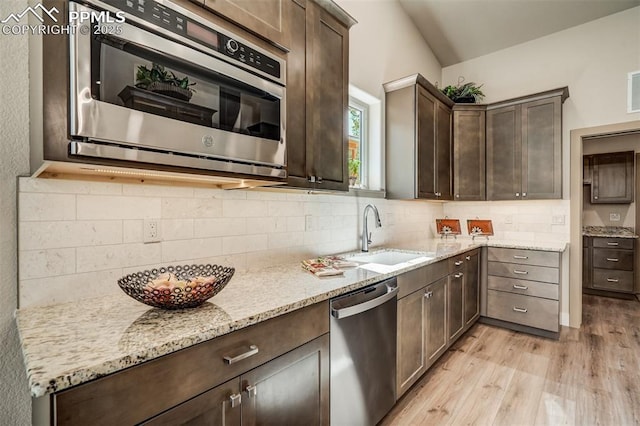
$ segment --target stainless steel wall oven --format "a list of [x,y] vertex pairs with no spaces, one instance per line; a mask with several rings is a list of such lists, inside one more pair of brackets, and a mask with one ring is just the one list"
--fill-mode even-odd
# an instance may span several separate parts
[[175,2],[164,0],[91,0],[68,3],[68,17],[88,16],[106,11],[124,13],[124,21],[107,26],[92,20],[90,24],[68,36],[69,61],[68,76],[68,157],[75,159],[100,159],[158,165],[281,179],[286,179],[285,156],[285,83],[286,65],[284,59],[213,23]]

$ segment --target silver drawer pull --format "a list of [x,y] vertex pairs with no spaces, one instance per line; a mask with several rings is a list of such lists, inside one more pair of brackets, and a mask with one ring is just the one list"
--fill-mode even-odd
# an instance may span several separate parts
[[455,267],[456,266],[459,266],[463,264],[463,261],[458,261],[454,262]]
[[620,260],[617,258],[606,258],[607,261],[613,262],[617,262]]
[[514,305],[513,310],[514,311],[522,313],[527,313],[528,310],[526,308],[522,308],[516,307]]
[[513,273],[516,274],[523,275],[527,275],[528,273],[528,271],[514,270],[513,269]]
[[610,246],[617,246],[620,244],[617,242],[607,242],[607,245]]
[[520,259],[524,260],[528,259],[528,256],[517,255],[513,255],[513,258],[516,259]]
[[528,288],[528,286],[519,285],[517,284],[513,284],[513,288],[516,289],[523,290],[527,290]]
[[463,273],[458,273],[454,275],[454,278],[459,278],[463,277]]
[[258,347],[255,345],[250,345],[249,350],[241,354],[234,357],[228,356],[224,356],[223,358],[226,364],[232,364],[250,357],[258,353],[259,351]]
[[618,279],[608,278],[607,277],[607,282],[616,283],[620,282],[619,281]]

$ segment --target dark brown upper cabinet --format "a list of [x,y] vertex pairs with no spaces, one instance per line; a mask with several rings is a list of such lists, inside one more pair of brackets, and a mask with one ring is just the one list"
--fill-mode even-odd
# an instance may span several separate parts
[[453,108],[453,185],[454,201],[480,201],[486,199],[485,173],[485,146],[486,140],[485,135],[486,105],[456,104]]
[[290,19],[289,15],[290,11],[290,0],[272,0],[266,1],[244,0],[191,0],[191,1],[202,5],[213,12],[226,18],[232,21],[251,32],[255,33],[273,44],[286,50],[290,49],[291,34],[286,25]]
[[487,106],[486,124],[487,200],[539,199],[560,199],[562,195],[562,104],[569,95],[567,87],[494,104]]
[[287,156],[288,186],[314,189],[347,191],[349,183],[347,165],[348,133],[347,124],[348,94],[348,62],[349,28],[356,21],[339,19],[312,1],[291,0],[290,21],[291,49],[287,57]]
[[453,200],[451,123],[453,102],[419,74],[411,76],[385,84],[386,100],[386,188],[387,199],[414,199]]
[[627,152],[622,152],[602,154],[598,154],[590,156],[592,168],[591,204],[628,204],[634,202],[634,151]]

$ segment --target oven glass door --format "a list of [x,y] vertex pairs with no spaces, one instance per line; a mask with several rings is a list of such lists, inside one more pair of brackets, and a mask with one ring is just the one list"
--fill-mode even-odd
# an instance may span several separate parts
[[73,135],[95,140],[116,142],[134,146],[193,155],[279,166],[284,166],[284,87],[243,70],[217,58],[127,23],[123,23],[121,34],[78,34],[71,37],[72,83],[72,108],[75,112],[71,126]]

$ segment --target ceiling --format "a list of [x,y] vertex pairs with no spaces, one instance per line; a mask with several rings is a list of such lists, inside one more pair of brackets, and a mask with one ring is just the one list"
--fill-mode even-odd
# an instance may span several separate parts
[[528,41],[640,5],[640,0],[399,0],[400,4],[411,18],[443,67],[461,62]]

